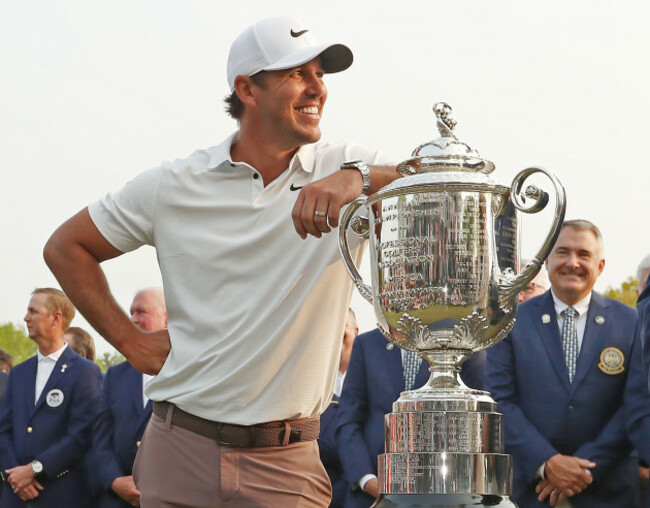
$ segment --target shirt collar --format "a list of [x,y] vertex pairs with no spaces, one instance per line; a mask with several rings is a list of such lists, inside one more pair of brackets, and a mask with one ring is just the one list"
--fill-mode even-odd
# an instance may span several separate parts
[[[212,147],[207,150],[210,155],[210,158],[206,170],[216,169],[224,163],[232,163],[230,148],[240,131],[236,131],[229,136],[220,144]],[[315,156],[315,151],[316,143],[301,146],[293,157],[290,162],[289,167],[292,169],[297,162],[300,166],[305,172],[310,173],[313,171]]]
[[63,347],[62,347],[58,350],[46,356],[42,355],[39,350],[37,353],[38,362],[40,362],[45,359],[52,360],[56,363],[63,353],[66,347],[67,347],[67,343],[64,343]]
[[[587,296],[572,306],[577,312],[579,316],[583,316],[588,310],[591,298],[591,292],[589,292]],[[551,291],[554,303],[555,310],[557,315],[560,316],[563,311],[569,307],[569,305],[559,299],[553,291],[551,287]]]

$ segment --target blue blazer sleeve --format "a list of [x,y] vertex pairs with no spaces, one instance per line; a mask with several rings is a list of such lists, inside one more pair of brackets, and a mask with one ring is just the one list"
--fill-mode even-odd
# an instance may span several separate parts
[[13,385],[15,376],[10,373],[6,391],[0,406],[0,460],[2,475],[8,469],[20,465],[18,461],[16,451],[14,446],[13,431]]
[[526,417],[518,404],[516,370],[512,335],[508,335],[504,340],[487,350],[487,356],[485,366],[485,378],[486,388],[492,395],[499,405],[499,410],[504,414],[505,434],[508,438],[507,442],[508,452],[517,456],[519,460],[515,466],[521,469],[528,480],[532,483],[540,466],[558,451],[551,444]]
[[630,363],[629,372],[624,394],[624,402],[626,426],[629,437],[641,458],[646,464],[650,464],[650,394],[642,358],[641,325],[637,323],[632,351],[630,355]]
[[113,447],[113,438],[114,420],[110,405],[110,396],[113,378],[115,371],[113,367],[107,371],[102,388],[99,411],[93,427],[93,432],[92,461],[97,469],[97,473],[99,483],[105,491],[109,491],[114,480],[119,477],[130,475],[132,473],[123,471],[120,465],[116,454]]
[[61,439],[35,457],[43,464],[43,472],[49,478],[53,478],[78,463],[89,450],[91,442],[91,431],[92,423],[97,412],[102,380],[100,369],[93,363],[83,360],[84,364],[79,375],[75,380],[68,422],[67,432]]
[[369,416],[368,394],[366,381],[367,375],[362,340],[357,339],[354,344],[340,400],[337,430],[337,437],[339,449],[339,455],[346,479],[350,485],[355,485],[362,476],[376,472],[377,456],[371,456],[363,432],[363,426]]

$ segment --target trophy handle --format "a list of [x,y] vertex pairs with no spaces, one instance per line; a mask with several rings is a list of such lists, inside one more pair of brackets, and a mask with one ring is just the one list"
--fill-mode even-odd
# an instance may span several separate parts
[[[544,209],[549,201],[549,194],[534,185],[530,185],[522,192],[524,182],[532,175],[536,173],[542,173],[551,181],[555,189],[556,197],[555,216],[548,234],[539,251],[515,277],[511,275],[499,285],[502,293],[501,297],[512,297],[523,289],[538,273],[553,247],[559,235],[566,211],[566,194],[564,188],[554,174],[541,167],[530,167],[523,170],[514,178],[511,188],[511,201],[516,208],[525,213],[537,213]],[[532,201],[527,203],[527,199]]]
[[[344,264],[358,291],[368,302],[372,303],[372,290],[370,286],[364,282],[351,256],[348,240],[347,231],[352,221],[354,214],[359,207],[365,204],[365,199],[358,199],[348,205],[341,218],[341,224],[339,228],[339,248]],[[354,222],[351,227],[354,234],[363,238],[368,238],[369,228],[369,222],[367,218],[363,217],[356,217]]]

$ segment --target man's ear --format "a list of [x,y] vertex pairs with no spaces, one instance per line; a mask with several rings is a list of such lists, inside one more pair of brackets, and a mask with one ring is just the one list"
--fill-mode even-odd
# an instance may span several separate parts
[[235,87],[234,91],[237,95],[240,101],[245,105],[254,106],[256,103],[255,95],[253,89],[254,84],[249,76],[237,76],[235,80]]

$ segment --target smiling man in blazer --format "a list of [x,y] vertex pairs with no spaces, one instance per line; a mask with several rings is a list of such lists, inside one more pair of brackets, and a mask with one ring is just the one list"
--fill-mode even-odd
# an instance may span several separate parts
[[634,309],[593,292],[593,287],[605,264],[602,237],[597,227],[588,221],[566,221],[546,263],[552,290],[519,306],[515,327],[506,339],[487,351],[486,383],[504,415],[506,451],[514,457],[514,498],[519,505],[528,507],[557,506],[576,508],[632,507],[637,481],[636,458],[629,455],[632,449],[625,430],[623,399],[627,383],[634,378],[628,375],[632,363],[640,359],[632,355],[637,314]]
[[10,372],[7,389],[0,408],[0,451],[3,486],[0,507],[45,507],[62,506],[80,508],[88,506],[87,492],[82,465],[83,459],[90,446],[92,421],[97,409],[101,385],[101,373],[96,365],[78,355],[65,342],[63,336],[74,315],[74,307],[60,290],[43,288],[33,291],[25,318],[29,337],[39,345],[37,355],[14,367]]

